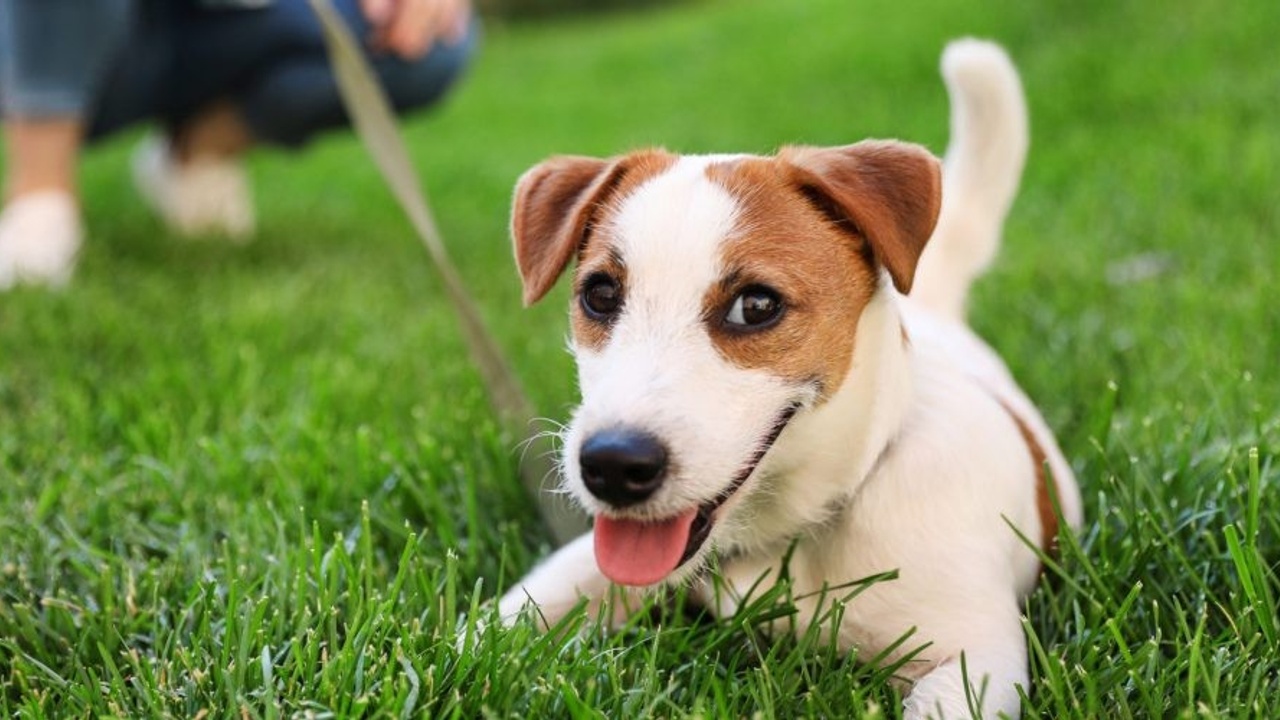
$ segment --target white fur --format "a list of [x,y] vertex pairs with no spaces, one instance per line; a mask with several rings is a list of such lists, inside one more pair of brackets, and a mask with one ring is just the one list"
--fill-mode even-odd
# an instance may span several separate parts
[[[803,627],[821,616],[822,589],[897,569],[898,579],[876,584],[847,605],[836,635],[841,647],[870,658],[916,628],[903,653],[929,643],[904,670],[914,684],[906,703],[907,718],[970,716],[960,656],[986,716],[1019,714],[1018,686],[1027,686],[1027,659],[1018,601],[1036,582],[1039,561],[1008,524],[1033,539],[1041,536],[1032,458],[1010,410],[1025,422],[1048,457],[1065,517],[1072,526],[1081,521],[1079,496],[1069,467],[1044,422],[994,352],[961,322],[968,284],[990,258],[1021,167],[1026,131],[1010,150],[992,132],[1025,126],[1024,111],[1013,67],[996,46],[969,41],[949,47],[944,64],[958,115],[943,187],[965,203],[944,200],[932,269],[917,276],[919,298],[898,296],[886,278],[858,321],[850,372],[827,401],[815,405],[813,389],[763,371],[737,368],[717,354],[703,326],[701,297],[719,277],[718,249],[734,226],[737,201],[703,174],[708,158],[685,158],[626,197],[610,232],[619,239],[629,284],[625,311],[600,352],[577,348],[583,398],[565,439],[566,487],[592,513],[606,510],[583,487],[576,460],[577,446],[588,433],[622,422],[647,429],[672,445],[681,472],[631,516],[664,518],[717,496],[754,452],[776,418],[765,409],[804,405],[742,488],[719,510],[709,543],[674,579],[687,580],[712,545],[721,553],[720,577],[693,576],[694,585],[713,612],[729,615],[760,578],[777,579],[782,555],[795,542],[789,569]],[[552,623],[583,598],[596,607],[611,587],[594,565],[589,534],[555,554],[501,599],[499,613],[511,620],[531,598]]]
[[956,322],[964,319],[965,301],[971,283],[993,261],[999,246],[1001,227],[1016,193],[1029,144],[1026,105],[1016,70],[1000,46],[968,38],[951,43],[944,52],[941,64],[952,104],[951,141],[945,159],[943,206],[939,222],[918,266],[912,298]]

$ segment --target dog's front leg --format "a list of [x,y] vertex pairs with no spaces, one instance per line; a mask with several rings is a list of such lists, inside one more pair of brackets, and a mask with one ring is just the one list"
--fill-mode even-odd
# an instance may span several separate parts
[[594,616],[606,610],[611,614],[606,620],[611,624],[620,623],[638,606],[644,590],[615,586],[600,573],[595,560],[593,534],[589,532],[551,555],[511,588],[499,601],[499,613],[504,623],[511,624],[519,617],[521,610],[530,604],[534,605],[540,625],[549,626],[559,621],[585,599],[587,604],[588,613]]
[[967,642],[964,651],[945,660],[919,678],[905,700],[904,717],[910,720],[958,720],[970,718],[1017,718],[1020,714],[1019,686],[1026,688],[1028,683],[1026,640],[1016,610],[998,621],[989,616],[975,620],[971,627],[984,629],[984,638]]

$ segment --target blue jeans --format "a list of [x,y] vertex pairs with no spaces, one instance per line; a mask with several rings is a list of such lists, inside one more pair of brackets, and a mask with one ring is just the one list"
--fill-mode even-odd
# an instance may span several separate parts
[[[134,123],[154,119],[176,128],[215,101],[231,100],[241,111],[257,141],[286,146],[301,145],[319,131],[348,124],[330,69],[319,23],[305,0],[277,0],[260,9],[211,9],[191,0],[0,0],[0,112],[14,117],[78,117],[85,121],[89,138],[94,140]],[[466,39],[454,45],[436,44],[425,57],[410,62],[388,54],[375,55],[372,63],[398,112],[433,105],[459,77],[476,44],[477,23],[473,17]],[[358,8],[358,0],[332,0],[359,39],[369,36],[369,28]]]

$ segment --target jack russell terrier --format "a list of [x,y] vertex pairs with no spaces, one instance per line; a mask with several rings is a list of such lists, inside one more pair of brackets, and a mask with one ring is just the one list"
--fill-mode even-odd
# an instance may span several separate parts
[[610,159],[554,157],[527,171],[516,187],[511,231],[526,305],[544,296],[573,259],[572,347],[583,398],[563,436],[563,487],[594,519],[593,531],[556,552],[500,599],[499,614],[510,623],[531,603],[544,622],[554,622],[583,601],[615,622],[627,612],[626,597],[682,582],[716,615],[731,614],[762,578],[779,578],[784,555],[801,625],[833,621],[820,605],[825,590],[896,569],[897,578],[871,585],[846,605],[835,633],[842,650],[909,660],[898,671],[911,685],[904,705],[907,718],[1017,715],[1029,672],[1020,603],[1040,576],[1040,559],[1025,537],[1049,551],[1058,533],[1058,517],[1078,527],[1082,503],[1071,470],[1045,422],[996,354],[964,324],[968,286],[992,260],[1022,170],[1027,144],[1026,108],[1016,70],[999,46],[975,40],[953,42],[942,55],[942,72],[952,101],[951,142],[944,165],[917,144],[872,140],[835,148],[786,147],[773,156],[729,155],[681,156],[653,149]]

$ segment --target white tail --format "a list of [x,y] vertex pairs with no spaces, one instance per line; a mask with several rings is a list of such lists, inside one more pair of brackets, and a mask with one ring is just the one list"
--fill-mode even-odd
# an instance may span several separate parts
[[938,224],[920,260],[911,297],[935,312],[962,321],[969,287],[994,258],[998,248],[1004,219],[1016,194],[1028,146],[1027,112],[1018,73],[1003,48],[993,43],[969,38],[951,42],[942,54],[941,68],[951,101],[951,138],[944,161],[942,206]]

